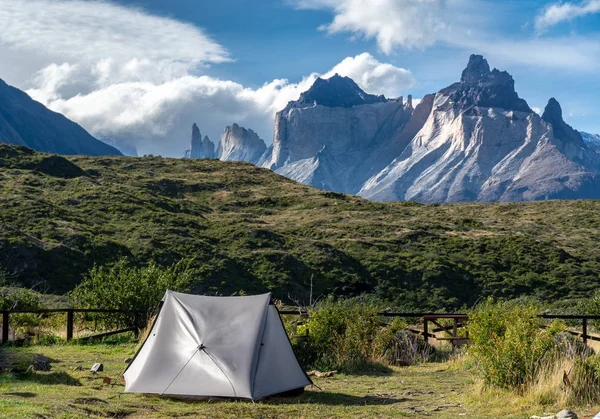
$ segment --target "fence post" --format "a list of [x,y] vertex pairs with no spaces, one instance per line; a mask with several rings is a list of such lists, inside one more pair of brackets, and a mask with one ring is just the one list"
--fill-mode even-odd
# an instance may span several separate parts
[[582,320],[583,320],[582,325],[583,323],[583,341],[586,345],[587,343],[588,338],[587,331],[588,331],[587,324],[587,317],[583,317]]
[[2,329],[2,342],[0,343],[7,343],[9,338],[9,312],[7,311],[3,311],[2,316],[3,314]]
[[70,341],[73,337],[73,331],[74,315],[74,311],[72,310],[67,310],[67,332],[66,337],[67,341]]
[[426,343],[429,343],[428,325],[428,322],[426,318],[423,319],[424,323],[423,328],[424,332],[423,333],[425,340]]

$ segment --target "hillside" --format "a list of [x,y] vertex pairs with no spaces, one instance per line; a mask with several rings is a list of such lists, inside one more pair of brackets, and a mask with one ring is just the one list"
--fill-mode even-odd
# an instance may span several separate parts
[[40,103],[32,99],[27,93],[7,84],[0,78],[0,143],[6,143],[16,145],[26,146],[39,151],[71,155],[75,154],[96,155],[121,155],[117,149],[95,138],[79,125],[68,119],[63,115],[50,110]]
[[320,191],[246,163],[183,159],[73,156],[61,157],[33,152],[26,148],[0,144],[0,266],[9,277],[28,286],[46,284],[46,291],[65,292],[72,288],[93,264],[104,264],[124,255],[142,263],[151,259],[167,265],[184,258],[192,258],[199,270],[195,292],[231,294],[242,289],[249,292],[272,290],[277,298],[307,301],[312,276],[315,296],[327,293],[351,295],[371,291],[399,306],[440,309],[474,303],[482,294],[512,297],[527,293],[548,300],[578,298],[599,285],[600,201],[554,201],[523,203],[471,203],[440,205],[424,205],[410,202],[375,203],[353,196]]

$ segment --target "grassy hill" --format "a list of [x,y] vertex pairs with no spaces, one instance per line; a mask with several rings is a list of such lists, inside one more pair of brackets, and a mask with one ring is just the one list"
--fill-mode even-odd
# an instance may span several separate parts
[[29,149],[0,144],[0,265],[5,275],[27,286],[43,284],[49,292],[66,292],[74,287],[94,264],[107,264],[125,255],[141,264],[153,260],[166,265],[191,257],[199,272],[195,292],[229,294],[243,289],[247,292],[273,291],[277,298],[307,301],[312,277],[315,295],[374,293],[401,307],[449,309],[472,303],[483,295],[514,297],[527,293],[545,300],[580,298],[600,284],[600,201],[557,201],[522,203],[471,203],[447,205],[423,205],[415,203],[374,203],[352,196],[317,190],[246,163],[227,163],[214,160],[187,160],[152,157],[62,157],[33,152]]

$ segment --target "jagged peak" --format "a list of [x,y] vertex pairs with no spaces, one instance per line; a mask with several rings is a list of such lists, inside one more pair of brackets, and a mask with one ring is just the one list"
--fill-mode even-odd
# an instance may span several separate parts
[[472,54],[468,63],[461,76],[461,81],[441,90],[440,93],[449,96],[453,107],[464,111],[470,110],[474,107],[492,107],[523,112],[533,112],[526,102],[516,94],[514,80],[508,72],[495,69],[491,70],[487,61],[483,56]]
[[461,83],[477,83],[484,79],[488,77],[491,72],[489,65],[486,59],[481,55],[472,54],[469,59],[467,66],[463,71],[461,77]]
[[575,143],[579,146],[584,146],[584,143],[582,135],[565,122],[562,115],[562,109],[558,101],[553,97],[549,99],[541,118],[552,126],[555,137],[561,139],[562,141]]
[[301,106],[320,105],[328,107],[345,107],[347,108],[360,105],[388,101],[383,95],[378,96],[369,94],[363,91],[351,77],[341,76],[337,73],[326,79],[318,77],[310,88],[306,91],[302,93],[298,101],[290,102],[289,106]]
[[549,99],[549,100],[546,106],[542,115],[542,119],[546,121],[551,123],[560,122],[564,122],[562,115],[562,109],[558,101],[553,97]]

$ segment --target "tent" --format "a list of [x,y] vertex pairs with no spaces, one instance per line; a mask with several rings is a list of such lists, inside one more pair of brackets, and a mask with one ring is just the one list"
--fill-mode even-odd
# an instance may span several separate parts
[[124,373],[126,383],[125,392],[144,393],[188,397],[225,397],[257,399],[276,394],[299,390],[312,383],[297,360],[276,307],[272,302],[271,294],[251,296],[219,297],[193,295],[167,291],[158,314],[144,343]]

